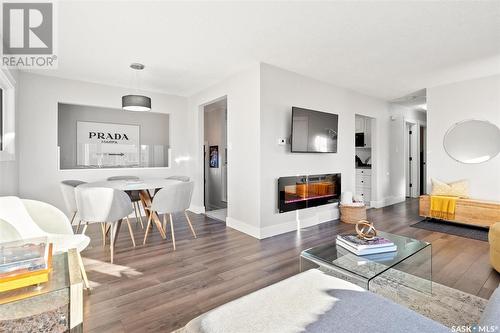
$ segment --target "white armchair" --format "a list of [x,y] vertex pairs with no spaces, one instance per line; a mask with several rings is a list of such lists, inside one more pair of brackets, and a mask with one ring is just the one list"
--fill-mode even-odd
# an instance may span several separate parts
[[48,233],[74,235],[74,233],[70,223],[66,215],[57,208],[47,203],[39,201],[26,199],[21,199],[24,206],[35,223],[44,231]]
[[17,240],[21,240],[22,238],[18,232],[16,230],[11,224],[4,221],[4,220],[0,219],[0,243],[8,242]]
[[90,243],[90,238],[84,235],[78,234],[74,234],[69,221],[65,214],[55,207],[49,204],[43,202],[32,200],[25,200],[12,196],[0,197],[0,242],[6,242],[10,241],[40,237],[47,237],[49,242],[53,243],[53,250],[55,254],[66,252],[72,248],[76,248],[77,250],[80,267],[86,288],[89,289],[89,284],[80,254]]

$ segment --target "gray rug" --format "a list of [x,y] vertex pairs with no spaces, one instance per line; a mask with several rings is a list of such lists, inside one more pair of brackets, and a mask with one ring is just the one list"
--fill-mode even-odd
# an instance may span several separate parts
[[[430,282],[415,276],[391,269],[381,276],[373,279],[370,289],[373,292],[390,299],[397,303],[440,323],[450,328],[458,326],[468,326],[479,322],[481,316],[488,300],[433,282],[432,283],[432,294],[423,293],[407,286],[410,285],[417,286],[422,283],[427,285]],[[402,278],[406,284],[400,284]]]
[[436,219],[427,218],[410,226],[413,227],[423,229],[431,231],[439,232],[472,239],[484,241],[488,242],[488,229],[484,228],[465,225],[451,222],[438,220]]
[[[370,291],[380,295],[442,324],[450,328],[454,326],[468,326],[478,322],[487,304],[487,300],[419,277],[393,269],[390,269],[379,276],[372,279],[370,283]],[[325,266],[320,266],[319,269],[329,274],[343,279],[358,285],[358,281],[346,276],[335,270],[331,270]],[[420,290],[427,290],[430,282],[432,285],[431,293],[419,291]]]

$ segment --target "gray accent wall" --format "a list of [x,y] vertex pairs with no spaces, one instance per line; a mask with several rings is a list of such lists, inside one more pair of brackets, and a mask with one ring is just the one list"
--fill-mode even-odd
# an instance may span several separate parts
[[58,103],[58,145],[60,148],[60,169],[73,169],[77,168],[77,148],[76,135],[77,121],[84,121],[136,125],[140,125],[140,145],[164,145],[164,158],[163,165],[149,165],[153,167],[168,167],[169,131],[169,115],[164,113],[144,112],[134,112],[118,109],[79,105]]

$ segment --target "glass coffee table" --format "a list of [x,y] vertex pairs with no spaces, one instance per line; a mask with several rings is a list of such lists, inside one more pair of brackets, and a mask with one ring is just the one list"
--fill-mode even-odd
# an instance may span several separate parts
[[330,243],[318,246],[302,251],[300,257],[300,270],[304,271],[311,268],[318,268],[329,274],[356,284],[368,290],[374,285],[400,284],[425,293],[432,293],[432,247],[429,243],[406,237],[378,231],[378,235],[393,241],[397,247],[397,251],[372,255],[358,256],[336,244],[335,240]]

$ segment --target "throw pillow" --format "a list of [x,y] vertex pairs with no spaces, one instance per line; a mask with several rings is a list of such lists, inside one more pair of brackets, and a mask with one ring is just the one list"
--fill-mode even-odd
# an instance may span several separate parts
[[469,188],[467,180],[461,180],[449,183],[442,182],[436,179],[431,179],[432,185],[432,190],[431,195],[440,196],[455,196],[463,198],[469,198]]

